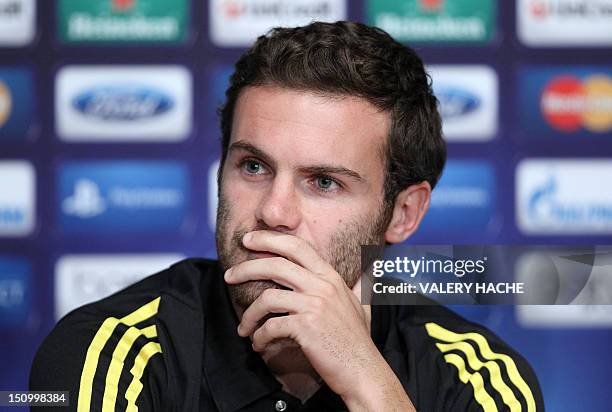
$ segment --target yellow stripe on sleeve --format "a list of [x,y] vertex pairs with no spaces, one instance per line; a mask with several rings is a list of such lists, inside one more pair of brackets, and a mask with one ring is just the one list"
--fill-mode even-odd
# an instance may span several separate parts
[[439,325],[433,322],[429,322],[425,326],[428,333],[431,337],[441,341],[453,343],[462,341],[471,340],[475,342],[482,357],[486,360],[499,360],[503,362],[506,367],[510,380],[518,389],[525,398],[527,405],[527,412],[536,412],[535,400],[529,387],[520,374],[513,359],[509,355],[496,353],[492,351],[485,337],[478,333],[473,332],[465,333],[456,333],[446,329]]
[[136,357],[134,365],[130,371],[133,376],[133,379],[126,392],[125,397],[128,402],[126,412],[136,412],[138,409],[135,403],[143,387],[141,380],[142,376],[150,358],[154,355],[162,352],[161,347],[157,342],[149,342],[144,346]]
[[488,368],[492,386],[495,390],[500,393],[505,404],[509,407],[511,412],[521,412],[521,407],[520,403],[512,391],[503,380],[499,366],[495,361],[488,361],[484,363],[478,358],[473,347],[468,343],[464,341],[447,344],[438,343],[436,346],[444,353],[454,350],[458,350],[464,353],[471,369],[478,371],[483,367]]
[[102,408],[102,412],[114,412],[115,408],[116,400],[118,389],[119,381],[126,357],[136,340],[140,336],[144,336],[148,338],[152,338],[157,336],[156,326],[152,325],[141,330],[132,326],[126,331],[117,345],[113,353],[111,362],[107,373]]
[[473,373],[469,373],[466,369],[464,361],[459,355],[453,354],[446,354],[444,357],[447,363],[453,364],[458,370],[459,379],[466,384],[470,382],[473,387],[475,400],[483,407],[484,412],[498,412],[498,410],[494,400],[488,393],[484,387],[483,377],[477,372]]
[[119,323],[122,323],[128,326],[132,326],[150,318],[157,314],[160,302],[160,296],[120,319],[110,317],[106,319],[96,333],[86,353],[86,357],[81,375],[80,382],[77,411],[80,412],[86,412],[90,411],[94,376],[97,368],[100,354],[105,345]]

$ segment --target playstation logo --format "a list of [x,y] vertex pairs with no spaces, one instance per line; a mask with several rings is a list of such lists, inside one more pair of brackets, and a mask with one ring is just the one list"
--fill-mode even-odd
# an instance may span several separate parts
[[94,182],[88,179],[80,179],[75,182],[74,191],[72,195],[63,200],[62,205],[62,209],[64,213],[82,218],[89,218],[94,217],[102,213],[106,210],[106,203],[100,192],[98,185]]

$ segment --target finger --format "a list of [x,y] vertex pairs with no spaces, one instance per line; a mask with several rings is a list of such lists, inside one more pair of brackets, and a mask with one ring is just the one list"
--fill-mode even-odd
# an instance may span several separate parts
[[261,230],[247,233],[243,239],[243,245],[249,249],[260,251],[265,251],[278,254],[315,273],[320,274],[325,274],[334,269],[324,260],[319,255],[308,242],[296,236],[272,231]]
[[[355,284],[352,289],[352,293],[351,299],[357,311],[365,316],[365,323],[370,331],[371,311],[371,305],[364,303],[362,299],[362,283],[365,278],[362,276]],[[367,302],[367,296],[366,299]]]
[[258,352],[262,351],[272,342],[277,339],[285,338],[294,339],[295,341],[294,326],[296,315],[288,315],[268,319],[261,327],[257,329],[253,335],[252,344],[253,350]]
[[360,304],[362,301],[362,283],[364,279],[362,275],[352,288],[351,290],[359,302]]
[[302,267],[282,257],[273,257],[271,258],[264,258],[245,261],[229,269],[225,274],[225,279],[227,283],[236,284],[254,280],[271,280],[290,289],[300,292],[306,292],[314,287],[313,286],[317,281],[317,277]]
[[243,314],[241,321],[238,328],[238,334],[241,336],[250,336],[257,328],[261,320],[267,315],[271,313],[286,313],[293,314],[306,311],[310,309],[316,309],[320,304],[316,302],[319,298],[290,291],[275,289],[267,289],[251,304]]

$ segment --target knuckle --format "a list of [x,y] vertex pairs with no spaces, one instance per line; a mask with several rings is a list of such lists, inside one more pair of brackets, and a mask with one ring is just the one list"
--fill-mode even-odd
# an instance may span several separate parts
[[295,277],[298,277],[303,275],[303,271],[302,270],[299,266],[295,265],[292,265],[290,268],[291,275]]
[[316,296],[312,298],[312,307],[318,312],[324,312],[326,306],[326,302],[323,298]]
[[278,256],[276,257],[271,258],[274,265],[278,265],[279,266],[283,264],[286,259],[283,257]]
[[267,320],[262,327],[263,331],[266,335],[270,335],[272,333],[276,330],[276,322],[274,322],[274,318]]
[[273,318],[274,322],[274,327],[279,331],[283,330],[287,327],[288,323],[288,319],[287,316],[280,316],[282,317]]
[[329,298],[333,298],[336,294],[336,288],[331,282],[325,281],[321,287],[323,296]]
[[305,327],[316,327],[317,321],[317,316],[313,313],[305,313],[303,317],[303,322]]
[[271,303],[274,297],[274,289],[268,288],[270,289],[265,289],[261,294],[260,296],[262,303],[267,304]]
[[277,334],[281,332],[285,327],[287,321],[286,316],[280,316],[282,317],[271,318],[266,321],[264,325],[266,328],[266,333],[268,336]]

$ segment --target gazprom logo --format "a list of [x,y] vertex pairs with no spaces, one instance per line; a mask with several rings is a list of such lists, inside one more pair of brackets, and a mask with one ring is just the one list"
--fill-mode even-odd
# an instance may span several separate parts
[[72,103],[75,109],[85,115],[95,117],[104,120],[109,120],[130,121],[154,117],[167,112],[172,109],[174,103],[171,97],[161,91],[143,86],[103,86],[84,91],[75,97]]
[[565,160],[529,159],[522,162],[517,169],[517,200],[518,226],[523,232],[537,234],[605,234],[612,233],[612,194],[602,189],[612,178],[612,161],[596,159],[580,160]]
[[467,90],[448,86],[441,86],[436,93],[438,99],[440,103],[440,111],[443,118],[447,119],[459,117],[473,112],[479,108],[481,104],[480,99],[474,94]]
[[532,219],[542,221],[548,221],[559,224],[561,226],[568,224],[612,224],[612,204],[607,204],[603,202],[592,201],[584,201],[578,198],[573,201],[567,202],[562,200],[557,197],[558,188],[559,184],[557,178],[553,176],[549,176],[545,182],[540,186],[535,188],[531,194],[528,201],[528,213]]

